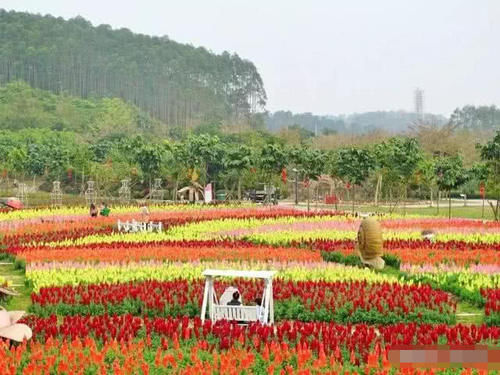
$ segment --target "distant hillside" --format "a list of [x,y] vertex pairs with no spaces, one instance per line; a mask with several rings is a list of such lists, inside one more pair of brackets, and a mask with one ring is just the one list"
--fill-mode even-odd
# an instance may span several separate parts
[[314,133],[317,129],[318,134],[325,131],[340,132],[345,131],[345,123],[343,119],[339,118],[313,115],[312,113],[307,113],[295,114],[289,111],[278,111],[276,112],[267,114],[265,120],[268,130],[273,131],[277,131],[288,126],[298,125],[301,127]]
[[226,52],[218,56],[204,48],[181,44],[164,37],[153,37],[134,33],[127,29],[114,30],[108,25],[93,26],[90,22],[80,17],[68,21],[48,15],[44,16],[0,10],[0,84],[22,80],[34,87],[58,93],[64,92],[84,98],[95,97],[119,97],[137,106],[169,125],[189,126],[204,122],[227,120],[232,122],[247,119],[251,113],[262,108],[267,100],[261,77],[253,63]]
[[[346,117],[346,122],[350,131],[357,133],[363,133],[379,129],[397,133],[406,131],[412,125],[420,121],[419,116],[417,113],[402,111],[378,111],[376,112],[356,113]],[[442,125],[447,122],[447,118],[441,115],[425,114],[424,118],[426,122],[438,125]]]
[[[370,132],[376,130],[382,130],[397,133],[406,131],[412,125],[419,121],[418,115],[414,113],[402,111],[384,111],[360,113],[353,114],[346,116],[319,116],[308,113],[297,114],[287,111],[278,111],[273,113],[268,114],[265,119],[267,128],[272,131],[276,131],[284,127],[296,125],[312,132],[317,130],[318,134],[325,133],[339,133],[348,132],[360,134]],[[425,114],[425,121],[432,124],[441,125],[448,121],[445,116],[429,114]]]
[[145,113],[138,108],[118,98],[94,98],[84,99],[66,95],[57,95],[45,90],[31,88],[28,84],[21,82],[12,82],[0,88],[0,130],[9,130],[18,131],[26,129],[49,129],[53,130],[79,133],[90,139],[113,136],[119,136],[142,133],[161,134],[162,124]]

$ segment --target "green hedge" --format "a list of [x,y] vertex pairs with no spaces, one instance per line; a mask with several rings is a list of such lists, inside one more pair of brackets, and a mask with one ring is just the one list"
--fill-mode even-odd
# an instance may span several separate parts
[[[275,313],[275,320],[324,321],[324,322],[349,323],[388,324],[414,322],[455,324],[455,314],[441,313],[437,311],[422,308],[408,314],[401,312],[380,312],[376,310],[367,311],[362,309],[358,309],[351,313],[352,305],[349,301],[342,307],[333,311],[321,306],[313,311],[295,299],[276,301],[274,309]],[[201,310],[199,306],[192,304],[187,304],[183,306],[167,306],[162,310],[145,308],[141,301],[129,299],[119,304],[108,305],[98,304],[81,305],[59,304],[42,306],[35,304],[30,306],[29,311],[41,317],[47,317],[51,315],[67,316],[72,315],[90,315],[94,316],[106,314],[113,315],[119,315],[130,314],[138,316],[159,317],[169,317],[186,316],[193,317],[200,316]]]
[[[364,266],[360,259],[359,256],[351,254],[349,255],[344,255],[339,252],[333,252],[321,251],[322,259],[328,262],[333,262],[347,265],[356,266]],[[390,254],[386,254],[381,257],[384,259],[386,265],[395,269],[399,271],[401,262],[398,257]]]

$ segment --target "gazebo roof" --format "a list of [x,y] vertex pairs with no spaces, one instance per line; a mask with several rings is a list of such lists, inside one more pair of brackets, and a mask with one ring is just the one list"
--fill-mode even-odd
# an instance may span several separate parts
[[240,270],[220,270],[208,269],[203,272],[204,277],[210,276],[211,277],[241,277],[252,278],[267,279],[271,279],[276,272],[277,271],[262,271]]

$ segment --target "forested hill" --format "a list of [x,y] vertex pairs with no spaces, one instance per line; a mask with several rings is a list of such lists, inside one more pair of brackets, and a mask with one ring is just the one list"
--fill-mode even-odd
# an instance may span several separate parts
[[139,134],[155,136],[162,136],[164,132],[164,124],[152,118],[134,106],[118,98],[89,98],[85,99],[67,95],[57,95],[45,90],[35,89],[23,82],[12,82],[4,86],[0,86],[0,130],[10,130],[15,132],[25,129],[40,129],[71,132],[81,134],[87,139],[97,139]]
[[276,131],[282,128],[289,127],[295,125],[297,125],[309,131],[314,133],[318,132],[318,134],[332,132],[342,132],[346,131],[344,119],[315,115],[311,113],[293,113],[289,111],[278,111],[266,114],[265,121],[268,129],[272,131]]
[[218,56],[204,48],[181,44],[164,37],[154,37],[133,33],[127,29],[114,30],[108,25],[93,26],[90,22],[80,17],[68,20],[47,15],[43,16],[4,10],[0,11],[0,85],[15,81],[26,81],[33,87],[49,90],[56,93],[64,92],[81,97],[120,97],[146,111],[166,124],[171,125],[189,126],[204,122],[225,120],[235,122],[248,120],[255,111],[262,109],[266,101],[266,95],[261,77],[252,62],[226,52]]

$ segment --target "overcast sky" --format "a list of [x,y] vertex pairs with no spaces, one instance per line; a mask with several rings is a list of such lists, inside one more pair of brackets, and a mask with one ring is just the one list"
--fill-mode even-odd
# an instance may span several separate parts
[[135,32],[153,35],[167,35],[173,40],[205,47],[217,53],[228,50],[254,62],[263,78],[268,97],[267,109],[324,114],[337,114],[378,110],[413,110],[413,90],[418,86],[425,91],[424,111],[448,115],[454,108],[468,104],[483,105],[500,104],[500,0],[251,0],[143,0],[139,1],[109,0],[0,0],[1,8],[72,18],[80,14],[95,25],[105,23],[117,28],[125,27]]

